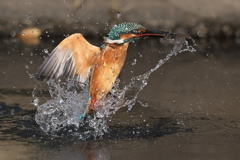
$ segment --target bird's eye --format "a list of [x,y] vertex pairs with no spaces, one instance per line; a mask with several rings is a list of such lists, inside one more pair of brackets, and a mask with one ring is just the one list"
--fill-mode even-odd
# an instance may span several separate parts
[[133,34],[139,34],[140,33],[139,30],[135,29],[131,31]]

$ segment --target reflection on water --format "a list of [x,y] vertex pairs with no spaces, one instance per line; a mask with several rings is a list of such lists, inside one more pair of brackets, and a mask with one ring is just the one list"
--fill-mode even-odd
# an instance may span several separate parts
[[[107,118],[109,129],[101,141],[90,139],[84,142],[68,135],[61,137],[47,135],[39,128],[34,119],[36,107],[31,104],[33,88],[37,86],[36,95],[39,99],[39,105],[50,99],[47,85],[29,78],[29,74],[35,73],[38,67],[42,62],[45,49],[52,50],[58,42],[43,43],[38,46],[28,47],[14,41],[4,40],[1,44],[0,59],[1,77],[0,84],[0,117],[1,159],[102,159],[183,159],[238,159],[240,155],[239,151],[240,143],[239,117],[240,111],[239,105],[240,99],[238,82],[240,81],[239,72],[239,45],[232,42],[200,41],[196,42],[197,53],[185,52],[173,57],[150,76],[148,84],[139,94],[136,103],[130,111],[126,108],[122,108],[115,114]],[[121,74],[121,82],[120,87],[127,85],[132,77],[143,74],[152,68],[163,58],[168,54],[172,46],[160,45],[158,41],[150,38],[135,43],[130,46],[126,63]],[[132,65],[133,59],[136,59],[136,64]],[[92,44],[100,45],[99,41]]]

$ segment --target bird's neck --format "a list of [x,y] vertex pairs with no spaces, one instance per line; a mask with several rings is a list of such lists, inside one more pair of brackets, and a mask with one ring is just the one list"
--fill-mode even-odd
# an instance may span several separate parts
[[104,37],[104,43],[109,44],[116,44],[120,45],[124,43],[126,42],[124,40],[120,38],[120,39],[113,40],[107,37]]
[[128,41],[127,43],[117,44],[113,43],[115,44],[108,43],[104,43],[101,47],[101,49],[105,49],[107,47],[116,48],[114,49],[123,50],[121,49],[126,50],[127,50],[129,43]]

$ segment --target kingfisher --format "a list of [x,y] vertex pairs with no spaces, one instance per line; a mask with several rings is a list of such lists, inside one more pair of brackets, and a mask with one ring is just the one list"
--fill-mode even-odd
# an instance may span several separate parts
[[173,38],[178,36],[180,34],[171,33],[163,31],[156,30],[148,28],[136,23],[130,22],[125,22],[114,26],[109,32],[107,37],[104,37],[104,44],[100,47],[95,46],[91,44],[84,38],[82,34],[78,33],[73,34],[63,40],[50,54],[41,65],[36,75],[37,80],[42,80],[57,79],[63,77],[85,84],[89,78],[90,81],[89,86],[89,98],[88,105],[84,114],[78,117],[81,119],[85,117],[89,114],[97,110],[96,101],[103,100],[112,88],[117,77],[118,77],[123,66],[127,55],[127,50],[130,42],[131,42],[142,37],[151,36],[162,38],[171,36]]

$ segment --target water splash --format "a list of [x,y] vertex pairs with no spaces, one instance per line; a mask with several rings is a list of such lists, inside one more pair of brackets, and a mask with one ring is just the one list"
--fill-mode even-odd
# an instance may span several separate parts
[[[129,111],[136,102],[137,97],[139,92],[147,85],[147,81],[151,74],[155,71],[166,62],[170,59],[170,57],[179,53],[186,51],[195,52],[195,49],[183,38],[178,38],[174,39],[166,39],[174,45],[171,51],[164,59],[160,59],[154,68],[141,75],[132,78],[129,84],[122,89],[119,88],[120,79],[116,81],[114,87],[103,101],[96,102],[96,106],[98,106],[98,111],[94,115],[88,116],[85,121],[77,119],[78,117],[84,113],[88,104],[89,93],[88,92],[89,84],[83,85],[72,81],[62,82],[50,81],[48,82],[49,88],[49,92],[51,96],[51,100],[49,100],[45,103],[41,105],[38,104],[38,100],[33,94],[34,100],[34,105],[38,107],[35,119],[38,124],[43,131],[50,134],[58,135],[62,133],[65,133],[79,137],[79,139],[84,139],[88,138],[92,136],[95,138],[103,136],[108,130],[106,118],[113,114],[115,114],[117,110],[123,107],[128,107]],[[67,129],[69,127],[72,129]]]
[[123,91],[120,92],[122,93],[118,93],[122,98],[116,103],[118,104],[114,106],[115,111],[116,111],[121,108],[127,106],[130,111],[133,105],[135,105],[138,94],[147,84],[147,81],[152,73],[169,60],[171,56],[175,55],[175,56],[179,53],[181,53],[185,51],[196,52],[196,50],[190,45],[188,43],[185,38],[177,38],[175,39],[167,39],[169,42],[170,43],[174,44],[173,48],[171,51],[164,59],[160,59],[154,68],[150,69],[150,70],[143,74],[132,78],[130,83],[126,86],[125,86]]
[[[38,123],[43,131],[47,133],[54,133],[69,125],[74,125],[78,127],[80,122],[83,122],[78,119],[78,116],[83,114],[85,111],[87,105],[88,99],[88,95],[87,86],[80,85],[73,81],[69,81],[61,83],[62,82],[57,82],[52,80],[47,82],[49,87],[49,91],[51,98],[51,100],[49,100],[45,103],[41,105],[35,104],[38,107],[36,116],[35,117],[36,122]],[[37,102],[35,97],[34,101]]]
[[135,59],[133,59],[132,65],[136,65],[137,64],[137,60]]

